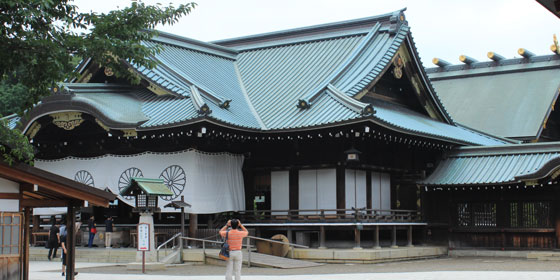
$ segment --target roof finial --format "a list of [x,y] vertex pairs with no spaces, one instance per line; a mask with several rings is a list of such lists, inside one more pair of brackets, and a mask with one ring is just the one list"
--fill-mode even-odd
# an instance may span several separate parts
[[488,52],[487,55],[488,58],[497,62],[505,59],[506,58],[494,52]]
[[468,56],[464,55],[460,55],[459,58],[460,61],[466,64],[470,65],[474,63],[479,62],[477,60]]
[[518,54],[526,58],[529,58],[535,56],[535,54],[523,48],[519,48],[518,50]]
[[442,59],[438,58],[433,58],[432,61],[432,63],[440,67],[444,67],[450,65],[450,63]]

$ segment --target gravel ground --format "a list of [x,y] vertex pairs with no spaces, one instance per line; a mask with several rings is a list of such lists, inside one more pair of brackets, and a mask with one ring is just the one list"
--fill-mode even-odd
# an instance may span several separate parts
[[[460,257],[462,258],[443,258],[374,264],[328,264],[317,267],[294,269],[286,269],[264,268],[255,267],[247,268],[245,265],[242,269],[242,275],[309,275],[332,274],[371,273],[391,273],[414,272],[455,271],[541,271],[560,272],[560,261],[541,261],[511,258]],[[212,265],[202,265],[186,264],[169,267],[164,271],[150,272],[148,274],[167,275],[188,275],[193,276],[216,275],[223,275],[225,271],[225,267]],[[129,274],[130,272],[126,270],[125,266],[109,266],[105,267],[79,268],[80,273],[111,274]]]

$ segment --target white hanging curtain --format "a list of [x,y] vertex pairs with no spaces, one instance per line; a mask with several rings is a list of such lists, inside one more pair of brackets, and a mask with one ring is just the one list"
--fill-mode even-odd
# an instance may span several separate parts
[[[180,196],[184,195],[186,202],[193,206],[184,210],[190,213],[203,214],[245,210],[245,203],[244,184],[242,172],[243,156],[227,153],[207,153],[194,150],[187,150],[173,153],[153,153],[149,152],[135,155],[123,156],[109,155],[93,158],[77,158],[71,157],[58,160],[36,160],[34,166],[83,183],[101,189],[109,188],[114,194],[119,194],[121,189],[127,186],[131,177],[162,178],[164,182],[174,193],[174,197],[159,197],[158,205],[163,212],[174,212],[179,211],[172,208],[164,208],[163,206],[174,200],[180,200]],[[119,196],[120,200],[132,206],[136,203],[133,198]]]

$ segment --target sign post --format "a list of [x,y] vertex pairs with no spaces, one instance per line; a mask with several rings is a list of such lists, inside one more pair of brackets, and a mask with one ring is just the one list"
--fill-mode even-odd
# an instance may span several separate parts
[[137,243],[138,245],[137,251],[142,251],[142,273],[145,274],[145,251],[149,251],[150,249],[150,225],[147,223],[140,223],[137,225],[138,241]]

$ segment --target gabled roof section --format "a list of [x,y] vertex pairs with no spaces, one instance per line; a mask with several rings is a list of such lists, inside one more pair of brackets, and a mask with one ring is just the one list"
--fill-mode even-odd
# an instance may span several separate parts
[[560,169],[560,142],[552,142],[548,143],[516,144],[509,145],[482,147],[464,147],[458,148],[446,154],[433,173],[427,178],[418,183],[421,185],[432,186],[456,186],[501,185],[522,184],[526,182],[533,184],[542,179],[551,176],[555,179],[560,173],[556,172]]
[[560,86],[560,55],[546,55],[524,58],[504,59],[457,65],[447,65],[443,67],[430,68],[426,70],[442,101],[454,119],[463,124],[494,135],[522,140],[534,140],[539,139],[557,100]]
[[[144,43],[162,50],[152,58],[159,64],[153,69],[129,65],[142,79],[142,87],[85,84],[68,84],[69,92],[79,88],[84,89],[79,93],[70,93],[51,99],[71,109],[92,114],[110,128],[144,130],[153,130],[206,121],[251,131],[279,132],[326,127],[369,121],[378,125],[404,133],[466,145],[500,145],[509,141],[455,125],[439,101],[422,67],[402,10],[373,17],[277,32],[207,43],[164,33]],[[405,56],[406,81],[413,85],[402,107],[361,99],[367,91],[393,69],[400,58]],[[124,106],[135,112],[121,117],[115,110]],[[97,96],[97,89],[103,92],[111,103],[104,107],[102,98]],[[103,73],[97,71],[95,80],[103,80]],[[88,106],[74,106],[79,103]]]
[[174,196],[173,192],[168,188],[163,179],[140,178],[136,177],[130,178],[130,183],[126,187],[121,190],[119,194],[123,196],[130,195],[134,192],[134,188],[138,188],[148,195],[167,196]]

